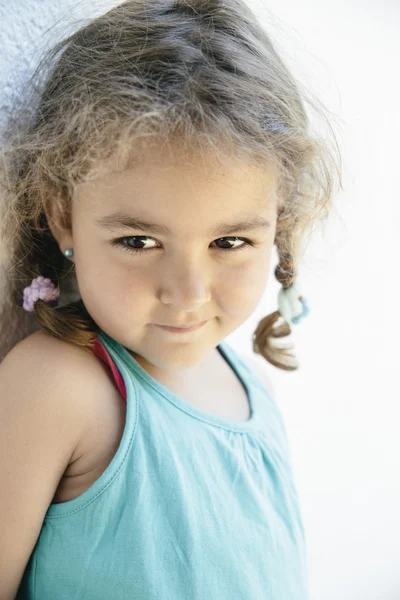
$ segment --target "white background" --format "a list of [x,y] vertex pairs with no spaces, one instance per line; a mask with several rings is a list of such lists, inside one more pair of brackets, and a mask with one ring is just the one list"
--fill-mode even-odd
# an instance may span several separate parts
[[[396,1],[338,0],[284,0],[251,2],[300,80],[316,93],[332,114],[343,157],[343,191],[338,194],[331,220],[322,233],[317,233],[300,268],[301,283],[312,313],[295,328],[293,339],[301,369],[290,374],[267,364],[277,399],[288,430],[293,465],[307,536],[311,600],[400,600],[400,463],[399,420],[400,386],[398,381],[399,299],[400,218],[399,135],[400,94],[399,81],[400,38],[400,7]],[[0,118],[5,120],[9,106],[36,63],[43,48],[80,25],[79,18],[95,16],[119,2],[87,0],[83,2],[43,0],[0,0]],[[277,308],[278,284],[273,276],[274,262],[267,291],[253,316],[227,339],[237,350],[252,353],[251,337],[260,319]]]

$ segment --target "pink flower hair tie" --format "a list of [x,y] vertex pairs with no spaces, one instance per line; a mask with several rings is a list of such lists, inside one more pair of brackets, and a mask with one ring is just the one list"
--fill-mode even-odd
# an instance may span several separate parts
[[49,278],[44,278],[42,275],[32,280],[29,286],[24,288],[23,293],[24,300],[23,301],[23,308],[29,312],[33,312],[35,303],[39,298],[45,302],[50,303],[57,300],[60,296],[60,292],[59,288],[56,288]]

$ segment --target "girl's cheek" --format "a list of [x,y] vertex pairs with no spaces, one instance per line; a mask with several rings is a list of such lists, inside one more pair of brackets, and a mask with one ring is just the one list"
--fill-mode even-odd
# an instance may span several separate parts
[[267,284],[269,268],[265,263],[253,264],[244,265],[226,272],[221,279],[216,289],[218,294],[218,303],[225,308],[226,312],[232,314],[239,314],[244,311],[250,313],[256,307],[264,292]]
[[253,261],[249,261],[237,267],[231,275],[235,279],[243,285],[246,285],[248,289],[256,290],[264,286],[268,277],[270,262],[270,252],[266,255],[260,256],[258,260]]

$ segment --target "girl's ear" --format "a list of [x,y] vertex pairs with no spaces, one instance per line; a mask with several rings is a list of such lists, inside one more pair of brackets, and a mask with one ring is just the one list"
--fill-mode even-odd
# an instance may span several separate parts
[[62,202],[58,197],[54,197],[45,202],[44,207],[44,211],[46,215],[47,222],[54,238],[57,240],[61,250],[69,247],[73,247],[72,240],[72,226],[70,213],[66,212]]

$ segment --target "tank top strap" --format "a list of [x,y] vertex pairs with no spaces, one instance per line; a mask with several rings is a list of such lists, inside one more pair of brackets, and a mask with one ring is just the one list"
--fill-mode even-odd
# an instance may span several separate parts
[[95,355],[105,364],[108,369],[110,377],[114,380],[121,394],[125,401],[127,400],[127,396],[126,387],[122,376],[116,365],[112,359],[110,355],[101,341],[96,336],[95,341],[95,345],[91,352]]

